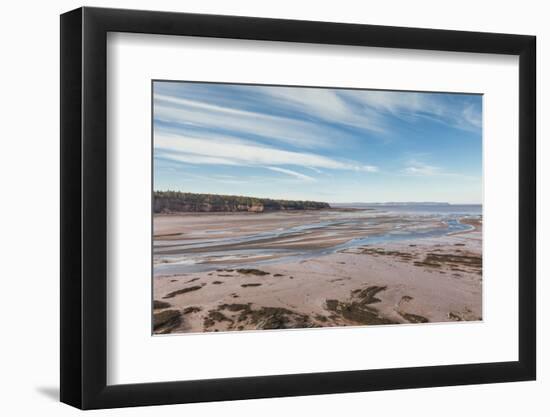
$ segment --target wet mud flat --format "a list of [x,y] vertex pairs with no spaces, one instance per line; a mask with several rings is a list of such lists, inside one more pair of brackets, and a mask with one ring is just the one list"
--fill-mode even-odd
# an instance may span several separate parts
[[[298,329],[330,327],[417,324],[482,320],[482,222],[480,218],[460,219],[472,227],[455,233],[361,244],[355,234],[364,236],[367,229],[381,231],[441,227],[431,218],[419,223],[416,218],[408,221],[389,216],[373,219],[367,216],[340,221],[341,214],[303,213],[266,217],[263,221],[261,216],[199,216],[210,219],[210,229],[197,231],[196,218],[191,218],[193,224],[169,233],[169,241],[181,247],[183,237],[189,238],[183,245],[190,244],[190,249],[199,250],[207,239],[206,249],[215,260],[199,258],[204,263],[199,270],[156,270],[153,279],[153,333],[159,334]],[[211,246],[221,247],[222,256],[227,256],[227,245],[238,245],[243,242],[220,242],[220,238],[205,235],[223,235],[225,240],[233,232],[245,238],[253,234],[273,231],[274,227],[284,233],[256,243],[264,249],[264,245],[302,245],[301,250],[313,240],[334,239],[357,242],[352,245],[339,243],[333,246],[324,243],[319,247],[322,251],[316,256],[287,256],[287,251],[275,262],[238,261],[220,262]],[[298,234],[284,234],[291,222],[294,228],[306,222],[313,224],[323,223],[321,228],[297,229]],[[191,250],[183,254],[192,257],[197,253]]]

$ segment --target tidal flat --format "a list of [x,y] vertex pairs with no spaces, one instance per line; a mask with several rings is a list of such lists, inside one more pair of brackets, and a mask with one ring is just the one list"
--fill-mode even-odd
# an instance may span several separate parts
[[255,213],[196,213],[158,214],[154,216],[153,257],[153,313],[155,334],[259,330],[432,323],[482,320],[482,215],[468,210],[442,211],[395,210],[377,207],[373,208],[343,208]]

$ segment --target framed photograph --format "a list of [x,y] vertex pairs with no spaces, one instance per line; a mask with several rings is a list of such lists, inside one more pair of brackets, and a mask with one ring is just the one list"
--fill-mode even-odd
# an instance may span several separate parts
[[536,375],[535,37],[531,36],[227,16],[93,8],[82,8],[61,15],[61,402],[87,409],[533,380]]

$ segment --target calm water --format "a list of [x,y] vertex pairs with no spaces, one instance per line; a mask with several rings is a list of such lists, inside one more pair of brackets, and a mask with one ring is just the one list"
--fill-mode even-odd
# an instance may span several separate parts
[[[465,217],[479,217],[483,211],[481,205],[378,205],[354,204],[346,206],[338,205],[337,208],[357,208],[365,210],[347,212],[325,211],[327,219],[302,225],[259,232],[244,236],[210,239],[202,239],[179,241],[164,241],[154,240],[155,274],[169,274],[204,271],[220,268],[251,267],[266,263],[296,261],[326,255],[345,249],[370,244],[382,244],[386,242],[407,241],[415,241],[419,239],[435,238],[454,233],[474,229],[469,225],[460,223],[459,219]],[[302,239],[312,232],[322,232],[332,236],[344,236],[351,231],[355,232],[364,230],[364,236],[350,238],[344,243],[336,244],[328,248],[316,249],[247,248],[243,249],[230,247],[241,244],[252,244],[269,239]],[[275,254],[276,259],[243,261],[244,259]],[[390,225],[390,229],[383,233],[371,231],[379,224]]]
[[482,204],[473,204],[469,205],[463,204],[427,204],[423,205],[415,204],[379,204],[357,203],[352,203],[350,204],[333,204],[334,207],[343,208],[356,208],[371,209],[383,212],[398,213],[424,214],[443,215],[447,214],[452,215],[477,216],[482,214]]

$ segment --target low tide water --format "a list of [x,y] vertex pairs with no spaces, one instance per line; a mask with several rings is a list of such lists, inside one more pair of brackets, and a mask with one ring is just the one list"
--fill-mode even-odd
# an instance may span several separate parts
[[[173,241],[154,240],[154,275],[163,275],[211,270],[219,268],[252,267],[265,263],[294,261],[322,256],[350,248],[366,245],[400,241],[416,241],[420,239],[435,238],[455,233],[473,230],[472,226],[460,222],[461,218],[480,218],[482,211],[481,205],[382,205],[352,204],[345,207],[341,205],[337,208],[352,208],[357,210],[351,211],[325,211],[321,220],[315,222],[253,233],[245,236],[195,239],[197,240]],[[276,243],[281,240],[300,240],[312,233],[322,233],[326,236],[342,237],[346,241],[322,248],[290,248],[270,247],[265,245],[266,240]],[[262,247],[254,248],[254,242],[262,243]],[[245,243],[247,248],[238,248]],[[346,233],[351,236],[347,240]]]

